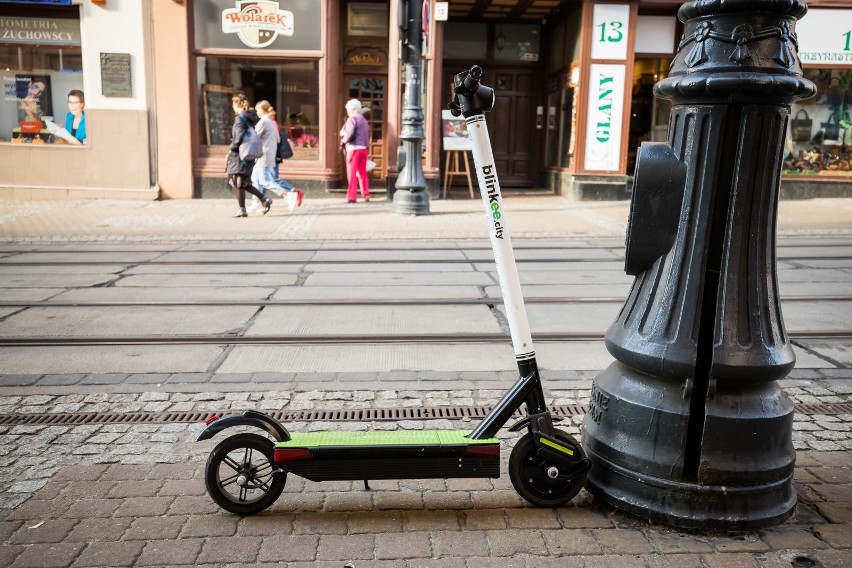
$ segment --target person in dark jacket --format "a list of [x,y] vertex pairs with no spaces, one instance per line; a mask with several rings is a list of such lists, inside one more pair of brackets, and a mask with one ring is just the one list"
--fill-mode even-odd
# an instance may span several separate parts
[[239,208],[234,217],[248,217],[245,205],[245,192],[247,191],[263,201],[263,213],[267,214],[273,201],[269,198],[265,199],[261,192],[250,183],[254,160],[241,160],[239,153],[239,147],[248,128],[253,128],[259,119],[255,111],[251,109],[244,94],[237,93],[232,96],[232,107],[236,116],[232,131],[232,138],[227,159],[226,171],[229,185],[237,194]]

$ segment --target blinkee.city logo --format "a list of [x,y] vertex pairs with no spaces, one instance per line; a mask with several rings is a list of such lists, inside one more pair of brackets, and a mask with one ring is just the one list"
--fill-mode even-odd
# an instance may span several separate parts
[[222,14],[222,27],[223,33],[236,33],[240,40],[249,47],[258,48],[263,48],[273,43],[279,34],[286,36],[293,36],[294,30],[294,14],[290,11],[280,10],[278,2],[267,0],[237,0],[236,8],[224,10]]

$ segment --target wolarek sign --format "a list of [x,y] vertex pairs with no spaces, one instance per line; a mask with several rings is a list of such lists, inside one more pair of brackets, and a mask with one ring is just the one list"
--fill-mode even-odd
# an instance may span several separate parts
[[236,33],[239,38],[245,45],[255,48],[263,48],[273,43],[279,34],[286,36],[294,36],[294,17],[293,12],[279,9],[278,2],[263,0],[244,0],[236,2],[236,8],[226,9],[222,12],[222,32],[227,33]]

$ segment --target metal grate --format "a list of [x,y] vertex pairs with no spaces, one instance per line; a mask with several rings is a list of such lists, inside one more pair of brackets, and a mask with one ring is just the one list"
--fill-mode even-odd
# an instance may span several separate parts
[[[452,420],[483,419],[491,410],[491,406],[452,406],[428,408],[417,407],[407,408],[383,408],[319,410],[291,410],[273,411],[266,413],[281,422],[308,421],[383,421],[448,419]],[[123,413],[66,413],[0,414],[0,425],[73,425],[96,424],[185,423],[202,422],[213,416],[222,416],[230,413],[205,411],[201,412],[145,412]],[[795,412],[803,415],[827,415],[852,414],[852,403],[828,403],[824,404],[796,404]],[[549,406],[550,411],[557,417],[583,416],[588,408],[582,404]],[[516,420],[525,416],[525,412],[519,410],[514,413]]]

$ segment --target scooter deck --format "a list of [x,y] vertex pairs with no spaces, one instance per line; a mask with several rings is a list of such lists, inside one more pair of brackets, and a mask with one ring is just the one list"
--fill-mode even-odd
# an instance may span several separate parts
[[414,479],[471,477],[476,478],[499,478],[500,460],[500,447],[498,438],[473,440],[466,437],[470,432],[447,430],[423,431],[333,432],[293,433],[291,440],[275,443],[274,461],[276,467],[314,481],[373,479]]

